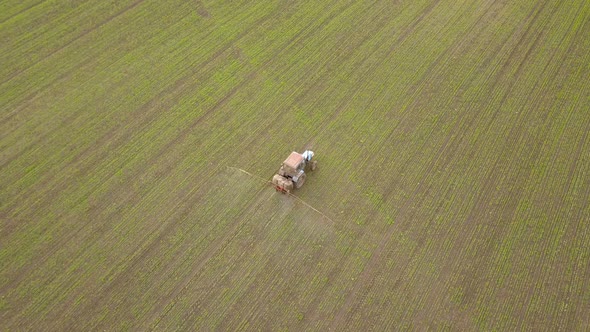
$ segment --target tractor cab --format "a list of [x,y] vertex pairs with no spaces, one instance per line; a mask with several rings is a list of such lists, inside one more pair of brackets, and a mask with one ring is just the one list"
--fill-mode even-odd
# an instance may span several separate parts
[[305,160],[302,155],[296,152],[292,152],[289,156],[283,163],[281,168],[286,175],[290,176],[294,176],[300,173],[304,169],[305,165]]

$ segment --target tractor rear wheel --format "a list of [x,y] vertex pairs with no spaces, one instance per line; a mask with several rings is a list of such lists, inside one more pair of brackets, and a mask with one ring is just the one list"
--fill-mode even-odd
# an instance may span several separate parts
[[304,183],[306,178],[306,174],[304,173],[298,177],[297,182],[295,182],[295,187],[298,189],[302,187]]

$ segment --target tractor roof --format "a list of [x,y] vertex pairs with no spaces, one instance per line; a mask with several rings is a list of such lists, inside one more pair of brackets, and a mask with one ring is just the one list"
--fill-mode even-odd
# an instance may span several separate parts
[[282,163],[288,167],[295,169],[297,168],[297,167],[304,159],[302,155],[296,152],[292,152],[289,156],[289,157]]

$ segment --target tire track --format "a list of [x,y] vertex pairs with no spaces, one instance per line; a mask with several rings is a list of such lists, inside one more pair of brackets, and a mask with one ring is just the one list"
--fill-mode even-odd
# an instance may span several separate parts
[[[366,72],[364,76],[366,79],[361,82],[365,82],[377,69],[382,63],[388,59],[396,48],[395,46],[404,42],[412,33],[416,26],[435,8],[437,3],[431,3],[421,14],[418,19],[408,26],[393,45],[390,48],[382,62],[376,63]],[[321,302],[321,295],[325,293],[329,288],[330,284],[326,284],[319,292],[316,298],[308,308],[303,316],[310,317],[308,321],[313,322],[318,321],[319,315],[317,307]],[[336,120],[341,113],[351,101],[352,97],[347,100],[344,100],[338,105],[337,110],[330,118],[327,124],[320,126],[326,128],[332,122]],[[339,264],[336,268],[330,271],[330,280],[341,273],[344,268],[344,264]],[[336,325],[341,323],[336,321],[342,320],[344,313],[341,309],[339,316],[334,320],[330,329],[334,329]],[[356,293],[354,290],[352,294],[347,297],[347,301],[352,301],[355,297]],[[367,61],[378,50],[374,50],[371,55],[366,57],[363,63]],[[377,207],[371,215],[372,216],[379,212]],[[382,252],[378,248],[375,252]],[[360,285],[362,281],[355,283]],[[343,256],[343,260],[347,259]],[[358,67],[363,67],[362,64]],[[372,220],[372,217],[367,218]],[[372,255],[372,260],[375,255]],[[382,200],[385,201],[386,197]],[[362,169],[364,167],[358,167]]]
[[[584,24],[574,34],[570,41],[569,45],[564,52],[559,52],[569,34],[565,33],[559,41],[559,46],[553,54],[544,69],[546,71],[550,63],[560,63],[558,68],[551,77],[545,81],[554,82],[557,76],[564,77],[563,72],[572,66],[567,60],[575,54],[575,49],[580,45],[576,42],[583,33]],[[581,138],[574,150],[566,177],[560,186],[562,190],[561,198],[566,197],[570,191],[573,183],[575,183],[576,169],[580,170],[579,163],[583,158],[585,146],[588,140],[588,130],[583,128],[588,128],[588,120],[580,126],[582,133]],[[570,221],[566,227],[564,238],[575,238],[580,231],[580,222],[573,225]],[[525,307],[527,307],[546,290],[536,288],[524,296]],[[547,265],[552,266],[559,264],[555,260],[548,262],[544,260],[537,260],[532,269],[533,273],[536,271],[544,271]],[[567,219],[572,221],[579,220],[584,220],[583,213],[583,209],[577,209],[573,208],[571,213]],[[551,275],[542,272],[538,272],[545,276],[541,282],[544,286],[552,283]],[[538,320],[538,315],[527,311],[524,316],[529,320]],[[533,199],[537,195],[544,195],[544,188],[540,188],[531,194],[529,199]],[[567,117],[565,127],[576,127],[567,124],[575,122],[572,118],[573,114]],[[565,31],[569,32],[574,31],[573,27],[576,20],[572,20]],[[549,213],[549,219],[557,220],[564,217],[563,215],[556,215]],[[564,296],[571,300],[573,294],[570,287]],[[556,165],[557,154],[554,151],[554,155],[551,159],[550,165]],[[558,105],[558,101],[554,100],[553,104],[547,109],[559,109]],[[562,134],[556,146],[563,146],[565,138]],[[582,13],[583,3],[576,12]],[[563,206],[564,202],[555,202],[555,205],[559,205]],[[559,116],[559,112],[555,112],[555,119]],[[556,61],[555,59],[558,55],[562,56]],[[583,199],[583,197],[580,201],[588,201]],[[537,104],[542,104],[540,100]]]
[[[489,201],[493,200],[495,191],[491,189],[497,184],[497,180],[503,172],[500,163],[512,150],[508,149],[501,155],[497,157],[488,174],[480,192],[474,199],[474,205],[465,220],[466,224],[474,223],[478,213],[485,209]],[[543,119],[543,129],[539,130],[543,133],[538,144],[526,154],[527,160],[532,161],[539,159],[543,144],[539,143],[547,141],[547,133],[553,121],[546,114]],[[519,189],[518,183],[523,184],[528,183],[534,169],[529,169],[518,169],[513,176],[515,181],[504,180],[514,184],[513,188],[509,190],[513,193]],[[497,220],[513,220],[519,204],[519,200],[511,200],[504,204],[504,208]],[[481,241],[485,242],[477,248],[484,252],[489,251],[490,246],[494,245],[488,239],[504,238],[500,232],[507,232],[506,227],[494,227],[491,234]],[[515,121],[505,142],[517,142],[523,132],[518,123],[522,123],[526,118],[526,113],[519,116],[520,121]],[[538,44],[541,33],[539,32],[537,37],[534,40],[531,47],[526,51],[526,55],[519,64],[517,73],[513,78],[514,80],[521,75],[524,64],[530,56],[533,48]],[[479,271],[482,271],[481,266],[487,266],[488,274],[490,268],[486,257],[481,256],[476,258],[475,266],[480,266]],[[454,256],[459,257],[463,247],[458,245],[454,245],[449,256]],[[538,105],[543,102],[543,98],[528,101]],[[471,285],[479,285],[484,280],[471,282]],[[531,90],[531,92],[538,89],[539,82],[537,82]],[[468,294],[477,294],[476,290],[465,292]],[[512,197],[516,195],[509,193],[503,196]],[[487,273],[484,272],[480,278],[481,280]],[[515,149],[513,153],[520,154]],[[556,9],[555,8],[550,16],[554,14]],[[446,270],[452,267],[447,265]],[[498,84],[499,77],[495,84]],[[531,30],[529,26],[526,30]],[[508,168],[513,168],[510,164]],[[475,279],[470,276],[470,280]],[[448,274],[443,271],[442,274]],[[530,99],[534,97],[531,95]]]
[[[252,200],[258,204],[246,204],[247,208],[240,212],[241,218],[238,218],[236,225],[226,232],[207,249],[203,258],[198,260],[198,264],[181,280],[167,296],[168,302],[161,302],[146,316],[151,317],[155,317],[149,325],[157,327],[164,317],[168,316],[183,295],[182,291],[188,289],[189,285],[200,277],[208,262],[230,245],[242,231],[246,227],[247,223],[240,223],[241,219],[245,216],[255,214],[258,209],[274,195],[280,195],[273,190],[270,190],[266,184],[260,192],[269,191],[272,193],[265,199],[261,199],[256,197]],[[268,219],[267,225],[279,215],[279,220],[283,220],[284,218],[291,210],[275,209]],[[255,275],[261,271],[265,266],[265,264],[260,264],[247,273],[250,276]],[[226,308],[226,312],[217,312],[216,315],[221,319],[222,315],[226,315],[227,310],[231,310],[231,305]],[[253,284],[256,278],[251,278],[244,283]],[[272,247],[266,247],[266,253],[272,250]],[[248,287],[241,293],[247,295]],[[222,280],[217,280],[215,284],[222,282]],[[272,257],[267,254],[263,257]]]
[[7,22],[24,13],[38,6],[43,3],[47,2],[47,0],[42,0],[40,1],[32,4],[27,7],[26,7],[1,21],[0,20],[0,25],[2,25]]
[[[148,165],[156,161],[154,160],[160,159],[163,154],[171,150],[174,145],[188,134],[191,130],[195,126],[202,122],[207,116],[213,112],[218,109],[230,99],[239,90],[246,84],[250,82],[253,78],[253,76],[257,75],[259,69],[267,67],[265,65],[280,54],[280,53],[285,51],[289,45],[293,44],[298,38],[299,33],[289,41],[286,46],[282,48],[257,69],[251,72],[241,83],[236,86],[225,96],[218,101],[213,107],[208,110],[200,117],[195,120],[188,129],[184,130],[180,135],[176,137],[174,141],[169,142],[165,147],[161,149],[159,153],[153,158],[152,162],[148,162]],[[160,232],[160,236],[164,236],[170,232],[170,230],[165,230],[162,232]]]
[[[303,30],[302,30],[289,40],[288,43],[273,56],[268,59],[257,68],[250,73],[238,86],[231,90],[230,94],[225,97],[214,107],[206,112],[200,117],[194,121],[175,138],[166,145],[154,159],[159,159],[163,153],[164,153],[171,147],[178,144],[178,142],[182,140],[190,133],[204,120],[216,110],[221,107],[240,89],[252,80],[262,68],[266,68],[270,64],[272,60],[288,50],[290,46],[294,44],[301,36]],[[320,29],[331,21],[345,10],[341,10],[336,14],[332,14],[313,30],[306,35],[307,36]],[[350,2],[347,8],[351,6],[355,2]]]
[[[37,90],[24,97],[22,102],[13,110],[7,115],[0,118],[0,125],[4,125],[14,117],[18,113],[35,101],[42,95],[47,94],[47,88],[62,82],[66,81],[83,68],[97,61],[100,55],[99,53],[87,57],[75,65],[69,68],[64,72],[60,74],[54,79],[42,86],[37,88]],[[135,51],[140,49],[144,49],[144,45],[138,45],[136,48],[129,52],[121,54],[120,53],[118,58],[109,62],[104,65],[105,68],[119,61]],[[98,31],[99,27],[94,27],[93,29],[85,32],[84,35],[80,36],[74,40],[69,44],[73,44],[83,39],[83,37],[88,36],[90,33]],[[166,33],[167,29],[163,29],[160,33],[150,37],[150,40],[154,39]],[[179,24],[182,20],[191,15],[191,13],[187,11],[175,24]],[[119,13],[119,14],[109,18],[108,21],[110,22],[125,13]],[[39,61],[30,67],[32,68],[43,61]],[[21,128],[18,127],[14,128],[10,128],[14,131]],[[106,23],[102,24],[102,27],[106,26]],[[167,28],[174,26],[173,24]],[[65,50],[64,46],[61,50]],[[47,56],[44,60],[48,60]],[[6,135],[6,133],[1,134]],[[128,12],[129,10],[124,11]]]
[[[392,45],[384,58],[385,59],[389,58],[393,52],[396,48],[397,44],[403,43],[413,31],[414,27],[418,24],[417,22],[422,20],[425,15],[423,12],[419,19],[407,27],[397,40],[397,42]],[[351,97],[342,101],[337,107],[335,111],[325,125],[320,126],[326,128],[330,125],[329,124],[336,120],[343,111],[349,105],[353,98],[354,98],[355,94],[351,94]],[[364,76],[362,76],[366,79],[360,81],[364,84],[368,79],[369,75],[375,72],[379,65],[383,64],[386,60],[381,61],[383,62],[376,63],[371,66],[367,71]],[[431,10],[435,7],[433,2],[427,9],[428,12],[433,11]],[[360,68],[367,61],[370,56],[361,63]],[[324,133],[325,129],[323,131],[317,134],[320,135]],[[311,144],[310,140],[307,144]]]
[[[525,32],[520,37],[517,43],[511,51],[495,76],[495,80],[489,89],[492,91],[502,90],[497,87],[502,82],[502,78],[506,76],[509,69],[513,68],[512,62],[515,61],[519,53],[520,48],[523,44],[526,38],[531,32],[531,28],[535,23],[539,17],[540,14],[548,4],[548,2],[540,1],[536,3],[536,4],[516,30],[522,30],[526,25]],[[531,46],[527,50],[524,57],[519,64],[516,71],[511,80],[509,80],[507,89],[502,89],[506,92],[502,96],[500,103],[500,106],[504,104],[510,94],[515,83],[515,78],[521,74],[523,63],[527,60],[530,55]],[[484,132],[487,132],[492,123],[494,123],[502,107],[498,107],[496,112],[493,113],[487,126],[485,126]],[[540,37],[541,33],[538,33],[534,43],[536,43],[537,39]]]
[[[228,42],[204,62],[191,71],[168,86],[157,95],[149,100],[144,106],[157,105],[158,98],[180,91],[185,88],[189,84],[196,84],[190,81],[194,76],[199,74],[202,68],[210,69],[207,67],[229,50],[235,42],[245,37],[248,31],[246,29],[234,39]],[[0,169],[8,166],[8,162],[11,162],[19,158],[24,154],[39,145],[40,142],[46,140],[46,136],[54,133],[56,131],[61,129],[85,114],[83,110],[68,117],[63,121],[62,125],[57,127],[53,132],[48,133],[44,136],[39,137],[36,141],[32,143],[19,155],[15,155],[0,166]],[[51,181],[55,179],[58,174],[71,165],[63,165],[62,168],[52,173],[54,175],[42,182],[42,187],[55,187],[48,185]],[[272,13],[263,17],[254,23],[253,26],[258,26],[271,17]],[[95,144],[93,144],[86,149],[86,153],[92,154]],[[158,108],[155,107],[150,109],[154,117],[158,115]],[[109,137],[113,132],[106,132],[101,139]],[[13,182],[8,184],[7,187],[14,184],[19,179],[14,179]],[[82,156],[77,156],[77,160],[82,159]],[[214,110],[210,109],[206,112],[210,113]],[[225,96],[224,99],[229,99],[229,96]],[[11,215],[11,210],[6,213]],[[18,201],[19,198],[15,198],[14,201]],[[52,189],[57,191],[56,187]],[[113,130],[119,129],[115,127]],[[111,176],[115,174],[113,171]]]
[[[379,258],[389,240],[395,232],[399,231],[396,227],[392,227],[385,235],[379,243],[378,247],[374,251],[369,261],[354,286],[352,291],[347,298],[344,305],[337,315],[331,327],[333,329],[341,323],[336,323],[343,319],[345,314],[349,311],[356,296],[362,286],[369,284],[369,280],[377,263],[379,262]],[[427,191],[426,183],[426,179],[431,173],[434,166],[440,164],[443,168],[453,159],[449,157],[459,148],[457,143],[450,144],[452,137],[454,142],[460,142],[464,135],[455,136],[449,135],[440,147],[435,157],[428,167],[423,173],[426,176],[417,182],[421,184],[408,197],[419,197],[418,193]],[[410,202],[408,199],[405,204],[400,209],[399,215],[404,217],[397,217],[396,220],[410,220],[414,213],[409,211],[411,210],[409,206]],[[413,250],[406,261],[405,266],[410,262],[409,257],[413,257],[418,249],[421,247],[425,240],[424,236],[417,240],[418,244]],[[474,116],[464,128],[470,128],[477,119]],[[385,193],[381,205],[385,201],[391,192]],[[444,58],[444,54],[437,58],[435,62],[438,63]],[[422,196],[417,204],[418,205],[422,204],[426,196]],[[394,288],[398,288],[401,279],[397,279]],[[454,48],[450,48],[445,51],[445,54],[460,46],[458,45]],[[425,77],[431,73],[430,68],[423,77]],[[475,22],[471,27],[472,29],[479,22]],[[457,130],[463,134],[465,130]],[[526,56],[530,55],[530,48]],[[538,37],[535,41],[535,46],[538,41]],[[451,153],[447,150],[451,148]],[[518,69],[522,70],[521,65]],[[400,227],[405,228],[402,224]],[[475,78],[472,75],[472,80]],[[406,223],[405,227],[409,226]],[[531,28],[529,26],[527,31]]]
[[[300,37],[302,33],[299,33],[292,37],[287,44],[265,62],[258,68],[250,73],[240,84],[232,89],[232,91],[223,98],[214,106],[193,122],[188,128],[184,130],[172,141],[168,143],[165,147],[161,149],[159,154],[155,155],[152,162],[147,162],[149,164],[162,157],[163,154],[167,152],[190,132],[209,115],[226,103],[232,96],[246,84],[252,80],[254,75],[257,75],[258,70],[265,68],[270,61],[282,53],[287,51],[288,47],[295,43]],[[160,233],[164,236],[172,230],[172,226],[171,228],[165,229]],[[323,24],[315,28],[319,29],[324,26]],[[334,16],[333,14],[329,20],[333,20]],[[348,5],[351,6],[352,2]],[[312,31],[308,33],[314,33]],[[324,22],[327,24],[328,21]]]
[[[372,271],[374,268],[366,268],[361,276],[355,284],[356,285],[348,296],[343,307],[336,316],[330,329],[333,329],[340,324],[346,312],[351,305],[361,285],[366,284],[366,278],[369,277],[365,271]],[[433,3],[420,15],[419,20],[414,22],[414,24],[410,25],[408,30],[399,37],[397,44],[401,43],[410,36],[413,31],[420,21],[424,19],[437,5]],[[371,258],[371,259],[367,265],[370,267],[378,262],[378,258],[384,247],[387,241],[392,236],[385,236],[385,241],[381,241]],[[445,54],[452,51],[460,46],[460,44],[446,50],[443,55],[439,56],[435,62],[438,63],[443,59]],[[450,137],[447,137],[447,139],[443,144],[437,158],[440,158],[448,145]],[[314,307],[307,310],[308,314],[305,315],[307,318],[309,313],[310,314],[317,312]],[[317,316],[311,315],[310,321],[314,321],[317,320]],[[392,192],[389,192],[384,195],[383,201],[386,201],[388,195]],[[431,71],[427,70],[423,77],[427,76]],[[377,207],[372,214],[373,215],[379,212]],[[393,50],[393,46],[392,48],[386,57],[387,59]],[[377,66],[372,69],[374,71]],[[388,233],[392,233],[395,231],[391,231]],[[415,194],[410,196],[412,197],[416,195]],[[421,190],[419,188],[415,190]],[[476,24],[474,23],[472,27]],[[422,79],[423,82],[425,78]]]
[[[29,263],[28,267],[14,273],[14,275],[30,275],[32,271],[49,257],[53,256],[61,247],[54,246],[44,251],[43,255],[36,256],[37,259]],[[224,47],[209,58],[208,63],[210,63],[217,57],[221,56],[225,51],[229,50],[234,43],[246,36],[249,31],[245,30],[234,39],[226,43]],[[92,224],[91,219],[84,223],[80,223],[81,225],[62,241],[62,245],[66,246],[77,238],[87,226]],[[170,88],[163,90],[170,93],[177,90],[188,82],[196,70],[177,80]],[[77,206],[102,185],[110,180],[116,174],[118,170],[114,169],[105,177],[105,181],[90,189],[87,194],[81,197],[76,204]],[[225,96],[210,109],[206,113],[211,113],[224,102],[226,102],[237,91],[238,87],[234,87],[230,93]],[[3,287],[2,291],[14,289],[23,281],[18,278],[11,278],[12,281],[8,283]],[[253,26],[258,26],[273,16],[274,12],[271,12],[258,20]],[[32,212],[42,210],[53,204],[52,200],[46,200],[44,204],[36,207]],[[152,158],[149,164],[165,153],[173,144],[168,144],[156,157]],[[43,187],[49,187],[51,191],[57,193],[58,189],[48,183],[43,183]],[[252,72],[239,86],[243,86],[256,72]],[[56,217],[56,221],[62,219],[68,211],[64,211]],[[4,213],[7,215],[13,215],[13,210],[8,209]],[[124,165],[131,160],[134,156],[128,156]],[[46,193],[41,196],[52,197],[52,194]],[[101,237],[96,237],[92,243],[98,241]],[[138,179],[145,171],[137,175]],[[149,103],[155,100],[155,96]],[[198,69],[203,66],[197,66]],[[185,130],[185,136],[188,131]],[[154,109],[155,113],[158,110]]]
[[11,75],[6,79],[0,83],[0,88],[7,83],[16,77],[26,72],[39,63],[44,61],[53,56],[59,53],[77,41],[107,24],[113,20],[128,12],[132,10],[145,1],[146,0],[137,0],[125,8],[114,15],[109,17],[97,25],[83,32],[79,35],[73,39],[67,42],[58,48],[52,51],[38,61],[23,69]]
[[[47,94],[47,88],[62,82],[65,82],[82,69],[97,61],[98,55],[92,57],[88,57],[71,67],[43,86],[28,95],[20,105],[0,119],[0,125],[5,125],[17,115],[42,96]],[[61,121],[61,126],[56,126],[52,130],[44,132],[26,146],[23,150],[24,152],[32,146],[36,146],[46,138],[65,125],[72,122],[80,116],[77,115],[84,114],[83,110],[76,113],[72,113]],[[21,126],[13,127],[1,134],[4,137],[13,132],[25,127],[26,123],[22,123]],[[111,60],[108,66],[116,63],[127,56],[130,52],[121,54],[116,60]],[[183,17],[180,18],[179,22],[191,14],[186,12]],[[166,30],[151,38],[153,39],[165,33]],[[44,124],[40,124],[33,130],[37,131]],[[73,43],[82,39],[82,36],[71,42]],[[134,51],[143,48],[140,44]],[[120,81],[119,85],[115,85],[114,88],[124,83]],[[109,21],[115,20],[115,17],[111,17]],[[0,168],[6,164],[8,162],[3,162]],[[87,31],[84,35],[88,35],[91,31]],[[99,29],[95,27],[94,30]]]
[[[374,63],[367,71],[363,77],[359,82],[359,86],[363,86],[371,76],[369,73],[374,73],[381,64],[386,61],[397,48],[397,46],[403,44],[415,30],[418,25],[423,22],[424,18],[431,14],[434,9],[442,0],[434,0],[423,10],[416,20],[415,20],[403,29],[403,31],[393,44],[391,45],[389,50],[383,58],[384,60],[381,62]],[[335,112],[331,116],[328,121],[319,126],[325,128],[319,132],[316,136],[324,135],[331,123],[333,123],[350,103],[356,94],[351,94],[350,98],[341,102],[337,107]],[[307,144],[311,144],[310,140]]]
[[[537,31],[536,38],[535,36],[533,42],[527,49],[523,58],[519,63],[514,74],[508,84],[509,84],[503,97],[500,102],[500,106],[504,105],[504,104],[511,92],[517,77],[521,76],[525,63],[527,63],[533,50],[537,49],[537,46],[543,34]],[[526,38],[531,32],[531,27],[535,25],[541,12],[543,12],[548,2],[541,2],[542,4],[538,11],[534,15],[531,22],[528,25],[525,32],[522,36],[517,45],[513,50],[502,68],[501,73],[504,73],[508,68],[512,68],[514,66],[508,66],[515,60],[519,46],[523,45]],[[558,9],[560,4],[564,3],[559,2],[554,8],[550,16],[553,16]],[[494,85],[494,91],[496,88]]]
[[[97,166],[92,162],[88,162],[86,166],[83,166],[82,162],[94,155],[96,160],[102,160],[112,152],[106,149],[97,155],[93,152],[97,147],[93,145],[84,150],[78,157],[73,160],[71,164],[64,165],[63,169],[54,174],[61,174],[67,168],[72,165],[78,169],[78,174],[86,174],[90,172],[92,168]],[[124,127],[125,131],[123,135],[115,138],[114,145],[118,146],[129,140],[132,133],[141,129]],[[20,227],[4,228],[0,229],[0,240],[4,240],[10,238],[10,236],[21,228],[27,226],[20,223]],[[146,109],[151,109],[155,110],[160,108],[155,106],[155,104],[163,105],[161,103],[157,103],[158,97],[157,95],[155,98],[149,101],[141,107],[139,112],[131,112],[140,114]],[[62,241],[62,244],[67,244],[71,241],[79,238],[86,226],[84,226],[77,229]],[[46,183],[42,185],[42,187],[54,188],[42,196],[55,197],[64,189]],[[112,141],[115,134],[121,128],[115,127],[98,140],[102,142]],[[158,114],[152,111],[145,125],[144,122],[134,122],[133,124],[140,125],[142,129],[152,123]],[[17,286],[15,283],[22,278],[13,278],[13,282],[5,286],[7,289],[1,289],[0,292],[6,291]],[[79,203],[88,198],[91,193],[95,191],[100,184],[90,189],[88,196],[84,196],[80,198]],[[34,209],[35,211],[39,210],[45,210],[52,203],[49,200],[46,205],[41,205]],[[54,250],[50,250],[46,256],[52,256],[59,248],[54,246]],[[55,219],[63,219],[68,212],[64,211]],[[163,91],[158,95],[161,97],[165,95],[168,91]],[[14,222],[7,221],[9,225],[17,226]],[[95,233],[104,233],[99,228]],[[25,275],[29,275],[30,270],[23,273]],[[109,177],[114,176],[115,172],[114,170]],[[105,224],[102,229],[107,229]],[[35,266],[38,264],[32,264],[31,267]],[[39,261],[46,261],[44,258]],[[104,145],[97,143],[100,146]],[[128,161],[132,158],[127,158]]]
[[[126,279],[133,275],[131,272],[157,249],[160,242],[169,235],[169,226],[175,224],[163,222],[158,231],[154,231],[149,235],[156,234],[154,237],[147,236],[140,242],[139,248],[144,248],[144,250],[139,249],[140,254],[134,257],[129,261],[122,261],[121,266],[112,269],[116,274],[108,284],[104,285],[101,289],[100,295],[96,297],[87,305],[76,312],[82,317],[90,317],[92,312],[100,307],[100,305],[111,296],[115,289],[119,288],[127,281]],[[173,299],[177,299],[182,289],[185,289],[187,284],[202,272],[205,265],[219,250],[236,236],[244,225],[236,214],[231,220],[228,230],[224,231],[221,237],[211,240],[204,251],[195,259],[197,263],[190,273],[177,283],[170,293],[169,298]],[[265,185],[259,188],[241,207],[239,214],[244,215],[253,210],[258,207],[254,202],[258,200],[261,193],[269,188]],[[158,306],[150,311],[160,313],[171,303],[175,301],[160,301]]]
[[[17,275],[30,275],[34,269],[36,269],[42,262],[47,261],[47,258],[56,254],[62,247],[53,246],[46,250],[45,250],[43,255],[35,256],[37,257],[34,261],[30,262],[28,266],[13,274]],[[85,233],[86,228],[93,224],[93,220],[89,220],[84,223],[79,223],[80,225],[76,230],[65,237],[65,241],[62,241],[63,247],[67,247],[68,244],[80,238],[80,235]],[[12,281],[3,286],[2,292],[7,293],[8,290],[17,288],[24,280],[20,278],[11,278]],[[93,238],[91,242],[86,242],[86,246],[92,246],[103,238],[107,234],[99,229],[97,233],[102,235]],[[168,235],[174,228],[174,224],[170,224],[161,235],[162,237]],[[85,196],[80,198],[77,205],[94,192],[100,184],[99,184]],[[117,170],[113,170],[110,176],[104,181],[106,182],[114,176]],[[62,219],[64,215],[69,212],[65,211],[55,219]],[[104,224],[101,228],[107,229],[110,225]],[[50,205],[52,202],[48,201],[46,205]],[[113,211],[112,214],[117,213],[117,211]],[[131,156],[127,161],[132,160]],[[107,218],[104,220],[108,220],[111,218]],[[151,233],[145,236],[148,237]],[[62,235],[60,238],[64,238]]]
[[[189,80],[191,78],[201,70],[200,68],[208,66],[212,61],[218,58],[225,53],[231,48],[233,44],[241,39],[248,33],[247,28],[238,37],[233,40],[229,41],[225,46],[221,48],[216,52],[206,61],[202,64],[196,67],[200,69],[188,74],[184,77],[180,79],[173,84],[173,89],[167,89],[164,91],[171,91],[178,90],[180,86],[184,86]],[[29,150],[33,147],[38,145],[38,143],[46,139],[46,135],[47,136],[53,133],[49,132],[41,136],[35,141],[28,145]],[[77,118],[77,114],[73,114],[73,115],[64,120],[62,126],[58,126],[57,130],[64,125],[71,122]],[[271,16],[267,15],[252,25],[257,26],[262,24]],[[7,159],[0,167],[1,168],[18,157],[18,155],[15,155],[11,158]],[[70,72],[75,72],[74,68]],[[160,94],[164,93],[163,90]],[[25,151],[29,151],[26,148]]]
[[[334,19],[334,15],[332,15],[329,19],[328,17],[328,21],[330,21]],[[324,22],[326,24],[321,24],[317,29],[319,29],[323,26],[328,23],[329,22]],[[262,67],[264,67],[267,65],[262,65]],[[344,11],[340,11],[338,12],[342,12]],[[293,41],[290,42],[290,43],[291,44]],[[311,31],[310,34],[312,33]]]
[[[235,87],[225,96],[206,112],[206,114],[210,114],[220,107],[235,94],[237,90],[243,86],[257,74],[257,70],[264,68],[264,64],[257,69],[251,72],[239,85]],[[187,135],[190,131],[189,129],[185,129],[176,139],[169,143],[154,157],[146,164],[151,164],[165,153],[177,142]],[[80,227],[72,234],[67,238],[65,243],[69,243],[77,238],[77,234],[81,233],[82,231],[87,225],[85,224]],[[53,256],[58,249],[57,247],[53,247],[53,248],[45,252],[45,254],[38,259],[39,262],[45,261],[47,257]],[[28,275],[37,264],[31,263],[28,268],[28,269],[23,272],[17,273],[20,275]],[[226,44],[231,46],[236,40],[244,37],[249,31],[245,31],[237,39]],[[272,12],[261,19],[258,25],[272,16],[275,12]],[[196,120],[196,121],[191,128],[205,119],[201,117]],[[87,245],[91,245],[101,239],[98,236],[93,242]],[[96,186],[87,194],[89,195],[96,190]],[[189,74],[183,77],[188,80],[191,75]],[[110,179],[117,171],[113,171],[111,174]],[[172,230],[173,226],[172,224],[167,232]],[[63,214],[56,219],[63,217]],[[79,200],[79,202],[83,201],[83,198]],[[15,285],[10,285],[13,289]],[[108,179],[104,181],[108,183]],[[141,178],[141,175],[136,176]]]
[[[573,180],[573,177],[575,173],[576,165],[583,155],[584,156],[586,151],[582,149],[582,148],[588,137],[588,132],[586,129],[583,133],[581,142],[578,146],[576,153],[572,156],[573,160],[572,166],[570,168],[566,181],[568,189]],[[572,54],[574,54],[574,50],[578,47],[578,43],[576,41],[582,38],[585,24],[588,24],[588,20],[583,20],[584,24],[577,30],[567,50],[564,54],[564,56],[561,60],[561,70],[566,63],[565,59]],[[567,30],[568,31],[572,31],[574,24],[575,20],[572,20]],[[583,13],[584,3],[581,3],[578,12]],[[554,81],[557,76],[557,72],[550,81]],[[562,41],[566,38],[564,37]]]
[[[231,48],[233,43],[241,39],[246,34],[247,30],[246,30],[236,38],[230,41],[223,47],[218,50],[204,62],[198,66],[194,67],[200,69],[196,69],[182,77],[175,82],[173,84],[174,89],[178,89],[180,86],[184,86],[192,77],[193,76],[201,72],[200,68],[209,66],[211,62],[215,60],[225,53]],[[49,135],[77,119],[81,115],[85,112],[80,111],[79,113],[73,114],[67,118],[62,121],[62,125],[57,127],[56,129],[51,132],[48,132],[38,139],[30,144],[29,144],[28,148],[38,145],[38,143],[42,141]],[[255,25],[260,25],[266,20],[263,18],[252,24]],[[173,89],[167,88],[159,93],[161,94],[167,91],[174,91]],[[76,68],[73,68],[69,73],[76,73]],[[72,75],[64,74],[64,79],[69,77]],[[188,16],[190,14],[188,12],[184,17]],[[53,82],[50,84],[54,84],[57,80]],[[153,98],[149,101],[152,102]],[[15,155],[12,159],[16,158]],[[268,16],[264,17],[268,19]],[[1,168],[4,164],[0,166]]]
[[[304,88],[302,92],[295,97],[293,101],[288,106],[283,108],[274,118],[274,119],[264,126],[259,128],[257,132],[260,133],[264,133],[268,132],[270,128],[276,127],[279,122],[283,119],[285,114],[291,111],[298,101],[306,97],[311,92],[317,92],[321,85],[324,79],[323,79],[322,74],[317,74],[318,78]],[[261,135],[253,135],[253,138],[245,145],[244,150],[249,150],[253,148],[254,144],[259,140]],[[355,47],[355,49],[361,48],[370,40],[371,34],[367,34]],[[346,56],[342,57],[340,62],[346,62],[354,56],[354,52],[349,52]],[[372,30],[372,33],[376,33],[385,27],[385,25],[376,25],[377,29]],[[357,68],[359,68],[372,56],[367,56]],[[322,25],[325,26],[336,17],[331,17]],[[367,8],[366,8],[363,14],[369,11],[376,3],[374,3]],[[296,65],[292,63],[289,68],[285,68],[285,72],[289,72],[290,69]],[[369,54],[372,55],[377,51],[379,47],[377,47]],[[325,65],[322,68],[329,72],[332,69],[327,69]],[[350,8],[348,7],[341,11],[341,13]],[[328,58],[324,63],[331,61]],[[310,144],[310,140],[305,145],[307,146]],[[318,99],[316,103],[321,102]]]

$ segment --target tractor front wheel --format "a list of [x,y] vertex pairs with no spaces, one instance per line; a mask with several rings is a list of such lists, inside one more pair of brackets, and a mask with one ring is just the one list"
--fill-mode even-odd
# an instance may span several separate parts
[[311,171],[314,171],[317,167],[317,161],[313,160],[315,161],[312,161],[310,167]]

